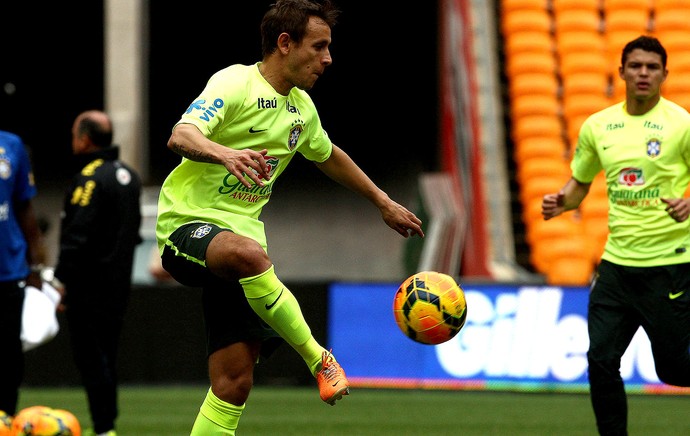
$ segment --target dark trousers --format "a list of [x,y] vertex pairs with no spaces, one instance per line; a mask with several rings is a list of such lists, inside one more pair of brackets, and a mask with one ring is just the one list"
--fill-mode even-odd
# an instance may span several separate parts
[[99,301],[97,296],[90,295],[82,298],[84,292],[94,293],[95,288],[91,286],[87,289],[79,289],[73,286],[67,286],[67,292],[73,294],[67,305],[66,317],[74,360],[87,395],[89,409],[95,433],[99,433],[108,431],[115,428],[115,421],[118,415],[118,395],[117,358],[118,346],[124,318],[125,303],[108,304],[109,297]]
[[19,389],[24,375],[24,356],[20,339],[21,327],[21,317],[24,298],[24,289],[15,281],[9,282],[0,282],[0,343],[2,347],[0,354],[0,409],[11,415],[15,415],[18,401]]
[[620,369],[621,359],[638,328],[642,326],[650,339],[657,375],[662,382],[678,386],[690,386],[690,264],[685,264],[654,267],[626,267],[602,261],[598,269],[598,276],[591,291],[588,308],[588,326],[590,345],[588,353],[590,393],[598,430],[601,435],[627,435],[627,401]]

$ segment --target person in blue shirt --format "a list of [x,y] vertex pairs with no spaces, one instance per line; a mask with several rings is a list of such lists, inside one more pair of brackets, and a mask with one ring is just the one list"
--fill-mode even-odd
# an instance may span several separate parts
[[10,415],[15,415],[19,396],[19,388],[23,379],[24,367],[24,356],[20,334],[25,285],[30,285],[41,289],[42,285],[40,274],[45,258],[43,239],[31,201],[37,194],[28,152],[23,141],[18,135],[0,130],[0,344],[2,344],[2,355],[0,362],[0,409]]

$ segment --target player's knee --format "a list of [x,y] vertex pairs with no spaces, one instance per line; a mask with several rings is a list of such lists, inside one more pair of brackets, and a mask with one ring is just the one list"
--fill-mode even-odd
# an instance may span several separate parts
[[213,383],[213,392],[218,398],[226,402],[239,406],[245,403],[253,386],[252,376],[240,375],[239,376],[230,378],[224,378]]
[[236,280],[237,278],[250,277],[260,274],[267,270],[271,266],[271,262],[266,252],[260,244],[253,240],[248,238],[235,238],[229,239],[224,239],[214,240],[207,251],[206,262],[207,267],[215,274],[223,278]]
[[667,368],[661,367],[657,367],[657,375],[660,381],[666,384],[674,386],[685,387],[690,387],[690,373],[687,371],[678,370],[674,370]]
[[265,250],[257,243],[249,244],[245,248],[244,246],[240,254],[242,260],[241,265],[245,266],[247,270],[243,276],[253,276],[264,272],[271,266],[271,262]]

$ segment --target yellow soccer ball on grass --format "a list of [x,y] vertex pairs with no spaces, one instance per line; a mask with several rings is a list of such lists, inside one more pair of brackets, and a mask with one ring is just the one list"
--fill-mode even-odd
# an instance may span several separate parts
[[13,419],[10,436],[81,436],[81,428],[78,421],[74,415],[66,410],[58,409],[54,409],[44,406],[32,406],[21,410]]

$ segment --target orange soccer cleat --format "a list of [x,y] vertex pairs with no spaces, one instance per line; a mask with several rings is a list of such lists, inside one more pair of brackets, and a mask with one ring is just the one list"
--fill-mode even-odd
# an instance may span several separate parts
[[322,360],[321,369],[317,372],[316,377],[319,388],[321,400],[333,406],[337,400],[341,400],[344,395],[349,395],[349,384],[344,371],[335,359],[330,351],[324,351],[322,355]]

